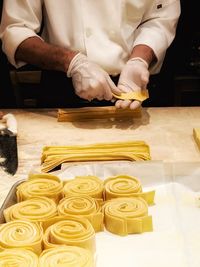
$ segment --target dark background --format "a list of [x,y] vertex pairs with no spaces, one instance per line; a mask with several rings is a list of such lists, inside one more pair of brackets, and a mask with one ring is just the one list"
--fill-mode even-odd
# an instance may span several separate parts
[[[172,44],[168,50],[160,73],[151,77],[149,85],[150,99],[146,100],[143,105],[148,106],[200,106],[200,16],[197,0],[182,0],[181,3],[182,12],[178,24],[176,37]],[[53,102],[55,92],[57,89],[53,88],[51,83],[46,85],[35,82],[34,78],[32,82],[31,79],[23,81],[23,79],[17,81],[12,79],[12,84],[10,77],[16,77],[16,73],[24,74],[24,71],[32,72],[38,74],[38,69],[31,66],[27,66],[17,71],[9,65],[5,56],[0,49],[0,108],[21,107],[51,107]],[[38,98],[45,99],[45,95],[49,92],[50,97],[46,101],[38,103]],[[2,8],[2,1],[0,1],[0,8]]]

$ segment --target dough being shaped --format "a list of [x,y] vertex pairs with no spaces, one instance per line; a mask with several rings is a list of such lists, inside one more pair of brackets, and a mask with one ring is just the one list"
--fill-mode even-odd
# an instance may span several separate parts
[[143,90],[142,90],[138,92],[133,91],[126,93],[121,93],[121,95],[117,95],[113,94],[113,95],[116,99],[127,100],[137,100],[142,102],[147,99],[149,98],[149,94],[147,89]]

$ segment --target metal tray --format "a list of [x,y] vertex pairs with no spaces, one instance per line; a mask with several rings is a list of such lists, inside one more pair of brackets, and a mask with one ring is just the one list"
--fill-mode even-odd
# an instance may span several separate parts
[[9,207],[17,203],[16,193],[16,189],[18,185],[19,185],[23,182],[27,180],[23,179],[18,181],[11,187],[11,188],[9,192],[0,209],[0,223],[5,223],[5,219],[3,213],[4,210]]

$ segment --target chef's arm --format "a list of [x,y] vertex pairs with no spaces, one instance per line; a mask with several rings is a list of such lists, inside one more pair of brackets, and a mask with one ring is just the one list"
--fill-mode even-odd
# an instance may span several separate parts
[[180,0],[159,0],[154,3],[151,8],[149,8],[143,17],[143,20],[136,30],[134,37],[134,46],[133,51],[136,46],[141,45],[145,45],[151,48],[154,52],[156,59],[150,66],[150,71],[152,74],[160,71],[161,66],[164,59],[167,48],[169,47],[175,36],[177,23],[180,13]]
[[148,64],[149,65],[155,61],[156,61],[156,59],[153,49],[147,45],[139,44],[141,45],[137,45],[133,48],[130,58],[141,58],[147,62]]
[[68,49],[53,45],[47,43],[35,36],[33,37],[28,38],[21,43],[18,47],[15,54],[15,61],[18,62],[25,62],[29,64],[38,66],[42,68],[43,69],[47,69],[66,72],[69,66],[69,64],[72,59],[77,53],[77,52],[69,50]]

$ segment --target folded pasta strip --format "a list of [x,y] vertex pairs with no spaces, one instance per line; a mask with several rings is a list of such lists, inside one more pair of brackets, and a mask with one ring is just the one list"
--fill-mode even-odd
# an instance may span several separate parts
[[131,161],[146,160],[150,160],[150,153],[149,146],[143,141],[126,141],[128,142],[105,143],[75,146],[52,146],[44,147],[41,159],[42,166],[41,169],[44,173],[50,171],[63,163],[67,162],[100,161],[127,160]]
[[142,102],[143,101],[147,99],[148,97],[149,99],[149,94],[147,89],[139,91],[138,92],[134,91],[132,91],[127,93],[123,93],[120,95],[115,95],[114,93],[114,97],[117,99],[128,100],[137,100]]
[[139,118],[142,116],[142,109],[138,108],[134,110],[128,109],[130,108],[124,109],[118,109],[114,106],[103,106],[101,107],[87,107],[77,108],[59,109],[58,112],[58,122],[67,122],[82,121],[104,119],[102,120],[109,119],[118,119],[116,120]]

